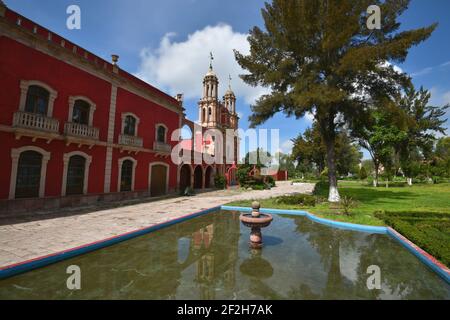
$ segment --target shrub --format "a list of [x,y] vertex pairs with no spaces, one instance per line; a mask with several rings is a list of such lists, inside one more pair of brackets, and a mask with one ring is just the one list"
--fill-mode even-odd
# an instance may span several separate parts
[[441,261],[448,266],[450,265],[450,218],[449,214],[443,213],[421,212],[378,212],[374,215],[379,218],[420,247]]
[[267,176],[266,179],[266,183],[271,187],[275,187],[276,185],[275,179],[271,176]]
[[314,196],[303,194],[295,194],[297,195],[282,196],[275,199],[276,203],[290,205],[295,205],[306,206],[310,207],[315,206],[316,202],[316,198]]
[[254,190],[265,190],[266,188],[266,186],[264,185],[259,184],[255,184],[250,187]]
[[368,175],[366,168],[363,166],[362,166],[359,172],[359,178],[360,180],[364,180],[367,179]]
[[313,194],[318,196],[322,196],[327,194],[329,189],[329,182],[324,180],[319,180],[321,181],[317,182],[314,188]]
[[226,180],[224,176],[222,175],[216,175],[214,179],[215,187],[219,189],[225,189],[226,185]]
[[347,196],[342,196],[340,202],[341,208],[343,209],[344,213],[344,214],[349,215],[350,213],[350,209],[356,207],[356,203],[352,198]]
[[240,166],[237,171],[236,176],[237,179],[240,185],[245,185],[249,177],[248,178],[249,171],[250,173],[251,168],[247,166]]

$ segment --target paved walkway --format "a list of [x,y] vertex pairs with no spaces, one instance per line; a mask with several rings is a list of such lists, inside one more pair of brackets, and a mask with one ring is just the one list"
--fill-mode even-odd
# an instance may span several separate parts
[[138,229],[147,227],[209,208],[222,205],[232,201],[268,198],[285,194],[296,193],[310,193],[313,189],[314,184],[306,184],[293,186],[288,182],[278,182],[276,187],[271,190],[257,191],[228,190],[224,191],[213,191],[200,194],[194,197],[178,197],[156,201],[137,204],[115,208],[86,212],[75,215],[67,215],[34,221],[6,224],[0,226],[0,267],[9,265],[87,244]]

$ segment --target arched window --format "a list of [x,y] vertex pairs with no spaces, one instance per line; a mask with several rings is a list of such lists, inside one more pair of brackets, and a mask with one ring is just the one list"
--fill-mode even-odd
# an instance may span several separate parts
[[164,143],[166,142],[166,128],[164,126],[160,125],[159,125],[157,129],[157,142]]
[[28,88],[25,106],[25,111],[31,113],[35,113],[45,115],[47,115],[47,111],[48,107],[50,94],[47,90],[42,87],[34,85],[28,86]]
[[41,171],[43,155],[35,151],[25,151],[20,154],[18,163],[17,172],[15,195],[16,198],[30,198],[39,196],[41,177]]
[[89,125],[90,108],[91,108],[90,104],[88,102],[79,99],[75,101],[73,109],[72,118],[72,122],[75,123],[80,124]]
[[202,110],[202,117],[201,121],[204,122],[206,121],[206,110],[204,107]]
[[67,171],[67,176],[66,195],[83,194],[84,190],[84,184],[86,159],[79,155],[75,155],[70,157]]
[[132,191],[133,173],[133,162],[130,160],[124,160],[122,164],[121,173],[121,177],[120,190],[121,192],[128,191]]
[[136,134],[136,118],[130,115],[128,115],[125,117],[124,124],[124,132],[122,132],[126,135],[135,136]]

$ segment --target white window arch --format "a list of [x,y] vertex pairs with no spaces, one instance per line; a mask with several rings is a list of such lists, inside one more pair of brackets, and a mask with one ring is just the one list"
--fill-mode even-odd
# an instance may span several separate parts
[[135,125],[134,132],[135,130],[135,136],[138,136],[138,130],[140,119],[140,118],[133,113],[129,112],[125,112],[127,113],[122,113],[122,120],[121,133],[124,134],[125,128],[125,122],[127,117],[130,116],[134,118],[136,122]]
[[123,157],[118,160],[118,179],[117,192],[120,192],[121,188],[122,174],[122,166],[124,161],[128,160],[132,162],[133,164],[133,168],[131,186],[131,191],[134,191],[135,189],[135,180],[136,172],[137,160],[132,157]]
[[81,100],[86,102],[90,105],[89,114],[88,124],[89,126],[93,126],[93,116],[96,109],[96,105],[93,101],[88,98],[84,96],[70,96],[69,99],[69,105],[68,122],[72,122],[73,118],[73,112],[75,103],[77,100]]
[[90,165],[92,161],[92,156],[80,151],[72,151],[74,152],[66,153],[64,154],[63,159],[64,164],[63,169],[63,175],[62,186],[61,195],[66,197],[67,177],[69,162],[71,157],[77,155],[82,157],[85,158],[85,168],[84,173],[83,190],[83,194],[87,194],[88,190],[89,176],[89,171]]
[[14,199],[15,197],[17,178],[18,164],[21,153],[27,151],[34,151],[39,153],[43,156],[42,158],[42,162],[40,175],[39,194],[40,199],[45,196],[45,186],[47,167],[48,162],[50,159],[52,153],[48,152],[41,148],[33,146],[24,146],[24,147],[13,149],[11,150],[12,166],[11,171],[10,182],[9,199]]
[[54,102],[56,99],[58,94],[57,91],[45,83],[37,80],[21,80],[20,84],[21,96],[20,94],[19,111],[25,112],[25,109],[28,91],[30,86],[37,86],[41,87],[45,89],[49,92],[49,99],[47,109],[47,117],[52,117],[53,114]]
[[[155,141],[162,143],[167,143],[167,140],[168,128],[165,124],[161,123],[159,123],[155,125]],[[163,141],[159,141],[159,131],[161,127],[164,128],[164,136]]]

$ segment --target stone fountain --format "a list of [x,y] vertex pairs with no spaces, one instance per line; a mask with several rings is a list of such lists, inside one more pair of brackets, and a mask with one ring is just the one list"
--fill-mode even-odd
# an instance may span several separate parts
[[263,244],[262,240],[262,236],[261,229],[269,226],[273,219],[272,215],[268,214],[264,214],[260,213],[260,203],[255,200],[252,204],[252,214],[244,213],[240,214],[240,221],[247,227],[251,228],[250,240],[249,244],[251,249],[261,249]]

